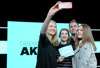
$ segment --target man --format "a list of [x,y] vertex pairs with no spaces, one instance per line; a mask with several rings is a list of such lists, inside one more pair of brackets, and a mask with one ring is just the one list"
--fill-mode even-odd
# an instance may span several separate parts
[[69,24],[69,29],[71,33],[70,44],[72,44],[73,48],[74,51],[75,49],[75,42],[76,34],[78,27],[78,22],[77,24],[76,20],[73,19]]

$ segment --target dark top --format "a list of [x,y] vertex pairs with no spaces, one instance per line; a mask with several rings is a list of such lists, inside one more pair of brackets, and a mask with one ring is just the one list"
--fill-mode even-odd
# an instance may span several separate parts
[[71,36],[70,41],[71,46],[72,44],[73,50],[75,50],[75,42],[72,38]]
[[[63,62],[58,62],[57,65],[58,68],[72,68],[72,57],[70,56],[68,57],[66,57]],[[57,59],[60,55],[60,54],[58,50],[58,49],[63,47],[68,45],[66,44],[59,44],[57,48]]]
[[46,35],[47,34],[40,34],[40,36],[38,46],[38,50],[37,61],[36,68],[56,68],[56,54],[57,52],[55,48],[50,42]]

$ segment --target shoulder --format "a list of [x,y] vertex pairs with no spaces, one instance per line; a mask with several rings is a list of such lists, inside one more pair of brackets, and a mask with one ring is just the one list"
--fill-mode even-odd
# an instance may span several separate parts
[[42,33],[40,33],[39,38],[39,42],[43,43],[46,39],[46,34]]
[[46,36],[46,34],[44,33],[40,33],[40,36]]
[[40,37],[39,35],[40,39],[46,37],[46,34],[44,33],[40,33]]
[[92,43],[90,42],[86,42],[82,47],[86,49],[91,48]]
[[61,44],[57,45],[59,46],[56,46],[57,49],[61,48]]

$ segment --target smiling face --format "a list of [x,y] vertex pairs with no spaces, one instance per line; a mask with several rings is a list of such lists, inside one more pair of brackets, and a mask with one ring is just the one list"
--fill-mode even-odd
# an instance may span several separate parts
[[77,37],[81,39],[83,38],[83,27],[81,26],[80,25],[77,31]]
[[52,21],[50,21],[50,22],[47,29],[47,33],[50,35],[55,35],[57,32],[56,24]]
[[66,30],[62,30],[60,36],[61,40],[63,41],[67,41],[69,36],[67,31]]
[[70,25],[70,31],[72,34],[76,34],[78,27],[77,23],[76,22],[72,22]]

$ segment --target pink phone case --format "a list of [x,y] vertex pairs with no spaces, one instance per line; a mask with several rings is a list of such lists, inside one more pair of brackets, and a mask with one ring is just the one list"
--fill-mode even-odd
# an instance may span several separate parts
[[72,9],[72,2],[62,2],[60,3],[59,4],[59,9]]

